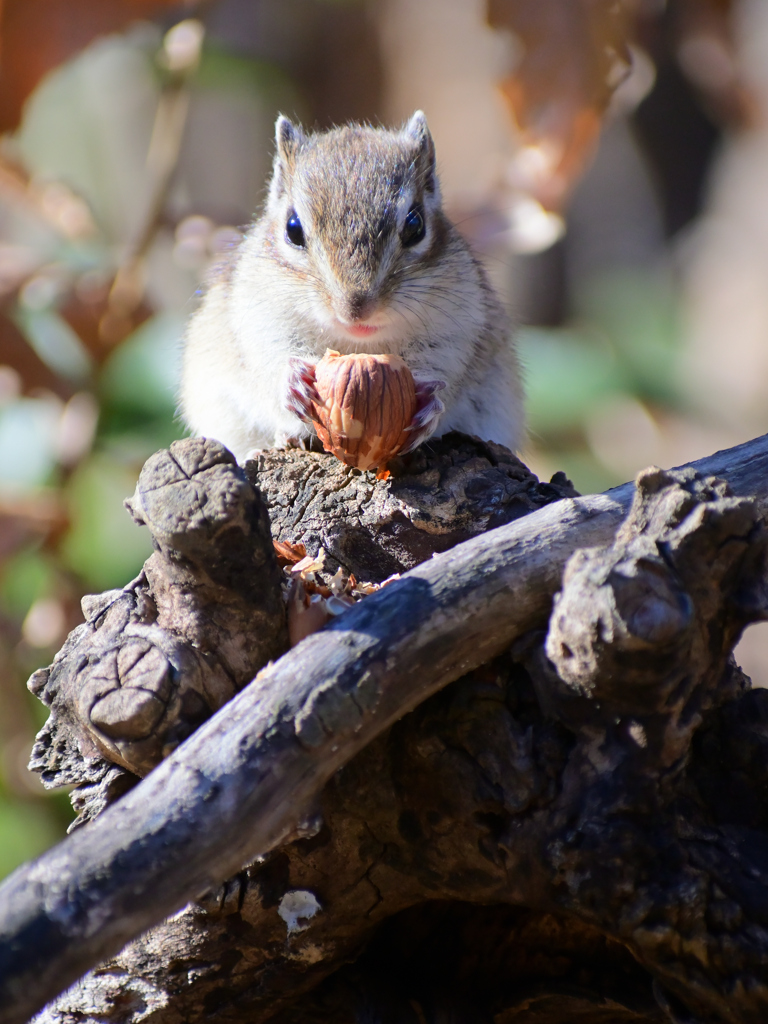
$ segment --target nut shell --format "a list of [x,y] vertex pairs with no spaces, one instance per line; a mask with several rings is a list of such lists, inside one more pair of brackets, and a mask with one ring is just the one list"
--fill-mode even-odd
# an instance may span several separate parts
[[408,429],[417,410],[415,383],[411,372],[399,356],[390,354],[374,355],[358,353],[345,355],[329,350],[316,366],[316,389],[323,404],[312,403],[315,429],[325,449],[350,466],[365,470],[383,467],[406,444],[410,436]]

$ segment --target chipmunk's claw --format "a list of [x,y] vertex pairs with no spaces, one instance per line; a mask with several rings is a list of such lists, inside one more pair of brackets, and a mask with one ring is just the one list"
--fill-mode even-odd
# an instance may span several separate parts
[[293,413],[304,422],[310,422],[313,418],[312,403],[320,403],[320,399],[315,386],[315,365],[298,359],[292,359],[288,383],[288,394],[286,405],[289,411]]
[[439,380],[416,383],[417,410],[407,430],[411,433],[411,437],[400,453],[405,454],[414,450],[425,440],[434,433],[438,420],[445,410],[444,403],[436,394],[446,387],[446,382]]

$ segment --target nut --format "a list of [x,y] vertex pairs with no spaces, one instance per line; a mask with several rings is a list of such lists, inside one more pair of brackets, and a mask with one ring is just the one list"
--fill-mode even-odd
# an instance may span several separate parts
[[398,355],[342,354],[328,349],[316,367],[316,389],[323,404],[312,403],[315,429],[325,449],[350,466],[365,470],[385,467],[388,460],[400,451],[410,437],[408,429],[417,410],[415,384],[412,373]]

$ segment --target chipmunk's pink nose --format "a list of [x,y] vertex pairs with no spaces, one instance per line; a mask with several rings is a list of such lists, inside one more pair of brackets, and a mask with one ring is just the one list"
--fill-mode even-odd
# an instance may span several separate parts
[[346,297],[345,319],[348,319],[354,323],[368,320],[375,312],[378,306],[378,300],[365,292],[353,292]]
[[356,338],[364,338],[372,335],[379,331],[387,320],[378,297],[367,291],[360,290],[356,292],[348,292],[343,296],[337,297],[333,303],[336,321],[344,330],[346,334]]

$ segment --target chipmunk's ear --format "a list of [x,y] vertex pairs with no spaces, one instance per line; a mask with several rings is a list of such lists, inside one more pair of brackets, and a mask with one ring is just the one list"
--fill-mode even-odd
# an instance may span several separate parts
[[275,125],[276,150],[273,165],[273,175],[270,187],[270,199],[278,199],[285,191],[294,167],[296,154],[306,137],[300,126],[295,125],[287,116],[279,115]]
[[425,178],[425,187],[428,192],[432,192],[436,190],[435,146],[423,111],[417,110],[412,116],[405,127],[405,134],[419,144]]
[[289,164],[293,161],[296,152],[305,138],[304,133],[300,126],[296,125],[288,118],[283,115],[279,115],[276,121],[275,128],[276,150],[279,156]]

